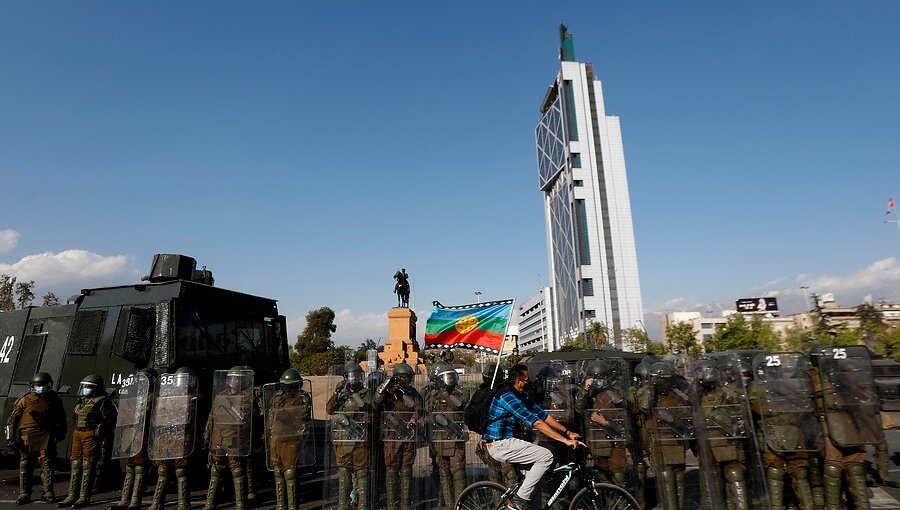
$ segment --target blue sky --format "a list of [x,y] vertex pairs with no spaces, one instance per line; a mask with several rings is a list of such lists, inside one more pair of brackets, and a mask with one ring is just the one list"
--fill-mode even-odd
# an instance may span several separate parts
[[426,313],[433,298],[448,304],[474,301],[476,289],[486,298],[528,297],[548,281],[542,202],[537,186],[533,132],[539,101],[557,71],[558,23],[563,20],[574,34],[576,57],[593,63],[604,86],[607,112],[621,116],[647,325],[654,330],[653,313],[677,309],[728,308],[733,298],[769,292],[783,297],[783,307],[800,308],[800,283],[854,305],[865,295],[900,300],[900,232],[883,221],[887,198],[899,192],[900,42],[896,29],[900,5],[894,2],[748,2],[743,4],[712,2],[568,3],[508,2],[401,3],[227,2],[5,2],[0,15],[0,185],[5,199],[0,222],[0,269],[67,296],[82,287],[133,282],[148,269],[153,252],[185,253],[212,269],[219,286],[276,298],[297,334],[307,310],[327,305],[339,312],[337,340],[351,344],[385,335],[393,272],[405,266],[412,276],[414,309]]

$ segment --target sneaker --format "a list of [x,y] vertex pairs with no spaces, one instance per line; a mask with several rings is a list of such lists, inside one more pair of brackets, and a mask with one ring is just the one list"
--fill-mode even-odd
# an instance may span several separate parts
[[511,510],[530,510],[530,503],[528,500],[521,498],[514,494],[511,499],[507,501],[507,508]]

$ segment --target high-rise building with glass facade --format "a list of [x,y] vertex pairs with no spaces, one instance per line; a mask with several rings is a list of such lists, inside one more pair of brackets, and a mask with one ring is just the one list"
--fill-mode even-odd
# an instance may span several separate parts
[[629,194],[619,118],[606,115],[601,82],[597,79],[592,64],[575,61],[572,37],[565,27],[560,26],[560,69],[555,80],[547,90],[540,108],[541,118],[536,128],[537,159],[540,190],[544,193],[544,201],[553,305],[554,332],[564,340],[584,331],[591,321],[604,323],[611,332],[634,327],[643,328],[641,295]]

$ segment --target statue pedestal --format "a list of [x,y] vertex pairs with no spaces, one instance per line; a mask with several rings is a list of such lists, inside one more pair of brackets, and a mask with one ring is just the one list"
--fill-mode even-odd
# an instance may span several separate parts
[[387,373],[392,373],[393,367],[398,364],[405,362],[411,366],[416,373],[426,374],[427,370],[416,340],[416,314],[409,308],[394,307],[388,312],[389,324],[388,336],[384,346],[384,351],[377,354]]

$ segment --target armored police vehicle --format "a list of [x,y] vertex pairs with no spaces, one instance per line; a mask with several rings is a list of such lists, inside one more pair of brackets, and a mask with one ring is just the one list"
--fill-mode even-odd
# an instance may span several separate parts
[[[279,315],[275,300],[214,287],[211,271],[196,269],[196,261],[188,256],[161,254],[155,256],[150,274],[138,284],[86,289],[70,304],[45,307],[34,307],[0,313],[0,405],[5,423],[16,400],[28,391],[31,378],[37,371],[51,374],[69,417],[76,402],[79,382],[88,374],[100,374],[103,378],[108,392],[113,393],[125,378],[142,368],[153,367],[161,374],[174,372],[178,367],[187,366],[199,377],[201,399],[209,395],[213,371],[244,364],[254,370],[257,385],[276,381],[289,362],[284,315]],[[68,438],[59,444],[59,456],[66,455],[70,442]],[[200,401],[200,410],[208,409],[209,403]]]

